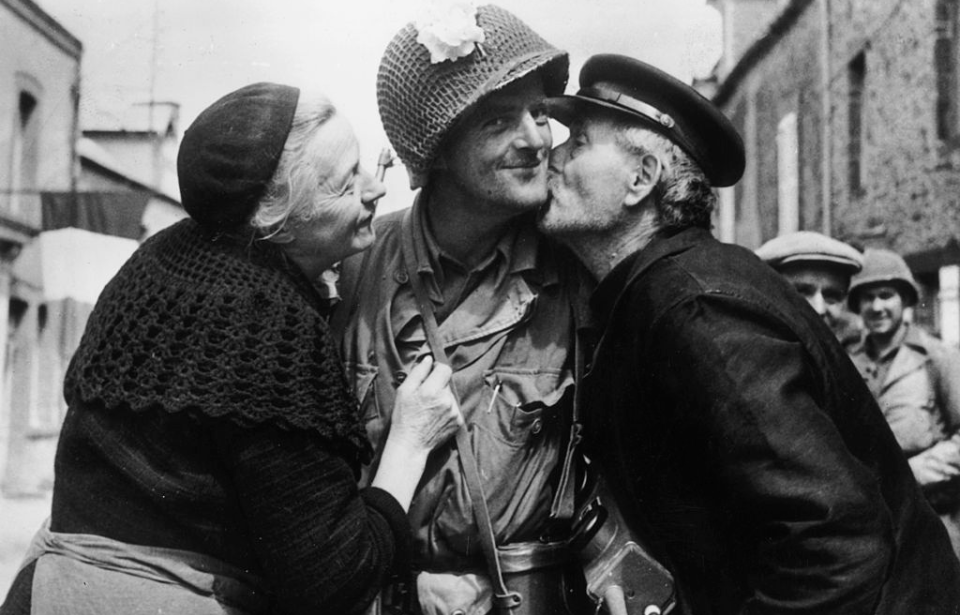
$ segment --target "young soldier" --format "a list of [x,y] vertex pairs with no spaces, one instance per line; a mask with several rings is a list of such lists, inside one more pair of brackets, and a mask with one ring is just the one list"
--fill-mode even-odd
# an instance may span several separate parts
[[956,553],[960,554],[960,434],[960,352],[907,321],[904,313],[918,302],[918,287],[904,259],[890,250],[867,249],[863,271],[853,278],[849,298],[850,307],[861,315],[865,330],[861,339],[847,350],[879,404],[897,440],[907,457],[914,476],[947,528]]
[[[552,141],[543,97],[564,92],[569,59],[511,13],[489,4],[446,30],[463,34],[452,46],[440,42],[428,20],[407,26],[395,36],[383,56],[377,80],[378,103],[386,134],[410,175],[411,187],[420,189],[412,208],[376,220],[377,241],[366,257],[344,262],[335,328],[342,332],[343,357],[354,382],[374,446],[382,445],[397,385],[421,355],[431,352],[452,364],[454,385],[470,435],[431,457],[408,514],[415,531],[416,601],[424,613],[480,613],[511,606],[518,596],[505,589],[484,542],[488,536],[500,551],[499,568],[520,575],[551,596],[521,591],[525,612],[550,614],[563,611],[550,600],[564,598],[559,571],[569,559],[561,541],[568,536],[573,494],[563,466],[572,400],[574,323],[569,292],[557,251],[535,228],[535,211],[545,202],[548,157]],[[474,460],[479,468],[472,483],[468,470]]]

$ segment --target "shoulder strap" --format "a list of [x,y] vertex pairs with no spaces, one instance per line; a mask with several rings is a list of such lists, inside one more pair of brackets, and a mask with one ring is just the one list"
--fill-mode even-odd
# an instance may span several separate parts
[[[462,471],[464,475],[491,581],[494,585],[494,602],[498,610],[517,608],[523,599],[518,593],[509,591],[505,583],[495,541],[495,537],[475,455],[470,442],[468,429],[464,423],[456,433],[456,442]],[[419,307],[427,340],[436,361],[451,365],[440,337],[435,312],[419,274],[413,242],[413,215],[417,215],[419,208],[416,204],[404,214],[401,231],[402,250],[408,277]],[[455,387],[454,395],[459,400]]]
[[556,520],[567,520],[572,519],[576,511],[577,470],[578,448],[583,438],[581,381],[585,371],[586,357],[585,353],[589,352],[589,347],[581,338],[586,319],[581,302],[581,286],[577,268],[565,262],[560,267],[564,286],[569,295],[574,328],[573,332],[574,374],[575,388],[569,420],[569,432],[567,436],[565,451],[556,493],[551,505],[550,518]]

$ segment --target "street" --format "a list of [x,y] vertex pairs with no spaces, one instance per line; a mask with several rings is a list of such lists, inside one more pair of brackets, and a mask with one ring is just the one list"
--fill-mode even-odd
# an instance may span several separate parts
[[21,563],[29,543],[41,523],[49,516],[51,497],[49,491],[46,496],[23,498],[0,498],[0,603],[6,594]]

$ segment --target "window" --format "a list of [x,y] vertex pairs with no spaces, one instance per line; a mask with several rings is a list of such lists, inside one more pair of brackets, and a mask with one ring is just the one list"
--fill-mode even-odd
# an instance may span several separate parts
[[848,85],[849,89],[848,110],[848,181],[849,189],[852,194],[859,195],[863,190],[862,156],[863,148],[863,102],[866,73],[866,65],[864,53],[860,52],[850,63],[848,67]]
[[717,188],[718,196],[717,225],[719,240],[726,243],[736,243],[736,195],[733,187]]
[[778,124],[776,141],[777,145],[778,197],[778,236],[799,230],[799,146],[797,116],[795,112],[790,112],[781,118]]
[[40,141],[40,86],[27,75],[19,73],[15,76],[16,86],[16,113],[11,142],[10,194],[9,199],[2,213],[15,219],[22,219],[25,211],[36,205],[37,196]]
[[934,56],[937,94],[936,101],[936,118],[937,136],[942,140],[951,140],[960,135],[960,112],[958,112],[958,95],[960,95],[960,84],[958,84],[958,25],[958,0],[937,0],[935,16],[935,31]]

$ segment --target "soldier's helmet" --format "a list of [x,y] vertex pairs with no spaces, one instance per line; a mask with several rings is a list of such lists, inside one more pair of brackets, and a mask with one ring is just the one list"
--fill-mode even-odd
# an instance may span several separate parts
[[552,46],[516,16],[496,5],[483,5],[459,15],[461,23],[453,27],[433,28],[426,22],[410,22],[390,42],[382,58],[377,78],[377,99],[382,122],[391,145],[408,170],[411,188],[424,186],[442,144],[454,125],[484,97],[536,71],[541,73],[546,96],[563,94],[568,75],[569,61],[567,53]]
[[905,306],[911,306],[916,304],[919,294],[919,288],[910,269],[903,258],[898,254],[890,250],[867,248],[864,253],[864,261],[862,271],[852,278],[848,299],[848,306],[855,311],[859,311],[859,293],[867,287],[879,285],[890,285],[896,288],[903,299]]

